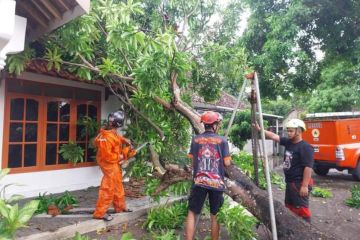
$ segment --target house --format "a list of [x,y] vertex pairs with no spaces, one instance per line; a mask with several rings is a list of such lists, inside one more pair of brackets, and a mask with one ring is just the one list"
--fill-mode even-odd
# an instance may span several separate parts
[[[1,184],[17,183],[23,185],[9,187],[6,192],[7,196],[15,193],[29,197],[36,196],[40,193],[55,193],[67,190],[76,190],[98,185],[102,175],[93,158],[94,152],[87,147],[89,140],[87,136],[80,137],[81,127],[76,123],[81,117],[86,116],[98,121],[107,118],[108,114],[118,108],[120,104],[114,96],[108,96],[105,87],[99,82],[95,81],[91,83],[82,81],[75,76],[63,71],[47,71],[46,64],[38,61],[32,61],[20,76],[10,76],[2,71],[0,82],[0,130],[3,134],[0,139],[0,168],[11,168],[10,174],[2,180]],[[15,14],[26,19],[26,41],[32,40],[53,30],[71,20],[89,11],[90,0],[38,0],[32,1],[18,0],[16,4]],[[61,145],[70,140],[75,141],[85,149],[85,161],[76,165],[66,162],[58,152]],[[11,12],[16,1],[8,0],[0,0],[0,7],[5,1]],[[0,53],[7,47],[0,44]],[[4,36],[1,43],[6,42],[6,34],[0,36]],[[5,28],[0,22],[0,33]],[[13,53],[17,51],[9,51],[6,53]]]
[[[224,114],[228,112],[232,112],[233,110],[236,106],[237,99],[233,96],[229,94],[224,91],[222,91],[219,99],[213,102],[206,102],[203,97],[200,97],[200,96],[196,94],[192,94],[192,106],[198,111],[204,111],[209,110],[218,112]],[[242,110],[246,109],[246,105],[244,102],[240,102],[238,109],[241,111]]]

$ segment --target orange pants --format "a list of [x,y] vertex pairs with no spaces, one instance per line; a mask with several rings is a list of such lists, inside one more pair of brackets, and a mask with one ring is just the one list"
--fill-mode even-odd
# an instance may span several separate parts
[[125,197],[125,193],[122,182],[122,172],[118,163],[109,163],[99,162],[99,165],[104,175],[102,179],[101,184],[99,190],[98,198],[95,211],[93,215],[94,218],[103,218],[111,204],[113,204],[115,212],[123,212],[126,208]]

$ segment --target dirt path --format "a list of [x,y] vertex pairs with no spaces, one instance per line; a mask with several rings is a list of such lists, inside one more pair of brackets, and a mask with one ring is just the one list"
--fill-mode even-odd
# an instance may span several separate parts
[[[324,232],[329,232],[339,237],[339,239],[353,240],[360,239],[360,209],[350,208],[344,204],[344,200],[351,196],[350,190],[352,185],[356,184],[360,184],[359,182],[353,181],[351,175],[333,170],[325,177],[321,177],[314,174],[313,175],[315,186],[331,190],[333,197],[328,199],[313,197],[310,198],[310,208],[313,214],[312,223],[317,227]],[[284,191],[280,190],[275,185],[274,190],[274,198],[283,201],[284,197]]]
[[[92,232],[85,235],[91,238],[89,239],[105,240],[112,239],[110,238],[116,239],[120,239],[124,231],[125,232],[130,232],[135,239],[140,240],[146,240],[153,239],[153,235],[142,228],[146,217],[135,220],[136,221],[125,224],[119,226],[115,226],[102,231]],[[197,234],[196,233],[197,239],[206,239],[207,236],[210,236],[210,219],[203,217],[199,222]],[[221,229],[220,239],[230,239],[230,238],[224,228]],[[184,237],[184,229],[176,229],[175,234],[180,236]]]

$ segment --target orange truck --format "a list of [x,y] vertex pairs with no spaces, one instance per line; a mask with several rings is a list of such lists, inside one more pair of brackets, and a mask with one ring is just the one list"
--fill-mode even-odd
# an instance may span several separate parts
[[319,175],[326,175],[331,167],[341,171],[347,169],[352,175],[355,180],[360,181],[360,112],[337,112],[335,113],[317,113],[307,114],[304,120],[307,128],[307,131],[303,133],[303,139],[313,146],[314,150],[314,172]]

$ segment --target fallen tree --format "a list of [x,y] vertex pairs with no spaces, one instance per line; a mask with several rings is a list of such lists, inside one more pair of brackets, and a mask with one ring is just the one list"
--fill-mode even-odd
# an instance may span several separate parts
[[[27,49],[22,55],[9,57],[9,72],[21,73],[30,59],[45,61],[47,65],[43,72],[54,70],[58,73],[63,70],[76,74],[77,80],[89,80],[102,79],[107,89],[105,99],[112,93],[122,104],[121,108],[127,111],[132,123],[127,129],[127,133],[135,143],[150,142],[155,149],[150,148],[151,158],[158,171],[162,172],[158,154],[164,154],[165,149],[183,148],[188,142],[189,135],[187,131],[190,123],[196,134],[204,130],[199,120],[199,116],[182,96],[185,91],[202,93],[203,99],[214,100],[226,82],[236,89],[236,85],[241,83],[238,78],[245,73],[247,58],[241,44],[230,44],[238,41],[230,37],[236,36],[235,21],[224,21],[227,27],[217,30],[232,30],[217,37],[206,31],[206,24],[216,7],[211,1],[176,1],[175,8],[159,2],[153,7],[153,1],[127,1],[127,5],[120,1],[94,1],[91,13],[70,23],[42,41],[34,45],[34,49]],[[228,183],[229,195],[242,204],[269,227],[267,196],[266,192],[257,188],[235,165],[226,169],[229,179]],[[336,239],[322,233],[295,217],[278,202],[274,202],[280,239]],[[159,191],[174,183],[191,179],[190,171],[171,166],[163,176],[163,182],[159,187]],[[231,5],[224,12],[230,20],[239,13],[233,9],[241,10],[241,6]],[[183,23],[184,27],[179,33],[176,23]],[[195,27],[186,28],[189,19]],[[226,37],[220,41],[214,42],[213,38],[219,40],[222,36]],[[180,34],[187,32],[186,36]],[[187,7],[182,6],[186,3]]]
[[[234,165],[230,165],[225,169],[227,177],[225,183],[227,187],[226,194],[232,198],[235,201],[241,204],[267,227],[271,229],[269,209],[267,192],[259,188],[238,168]],[[286,208],[280,201],[274,200],[274,205],[277,227],[278,239],[294,240],[313,239],[332,240],[341,239],[328,233],[324,233],[317,229],[315,225],[307,223],[300,218],[296,216]],[[175,183],[183,181],[188,181],[192,179],[191,170],[188,168],[183,169],[175,165],[166,165],[166,173],[162,176],[161,183],[153,194],[155,195],[166,189],[166,188]]]

